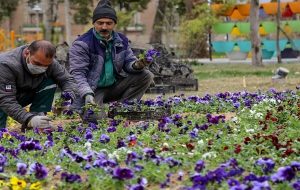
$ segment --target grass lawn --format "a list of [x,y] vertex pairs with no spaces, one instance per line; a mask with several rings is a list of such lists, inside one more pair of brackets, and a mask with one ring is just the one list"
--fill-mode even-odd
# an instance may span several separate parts
[[[267,90],[270,88],[275,88],[280,91],[284,90],[289,89],[293,90],[299,84],[300,76],[300,64],[293,63],[283,64],[266,64],[262,67],[258,67],[248,64],[239,64],[205,64],[193,65],[192,68],[193,68],[195,77],[199,80],[199,92],[192,91],[188,92],[184,92],[184,94],[191,95],[196,95],[213,94],[226,91],[233,92],[244,90],[252,92],[259,90]],[[278,67],[283,67],[288,68],[290,72],[286,79],[281,80],[277,81],[272,81],[272,77],[274,72]]]

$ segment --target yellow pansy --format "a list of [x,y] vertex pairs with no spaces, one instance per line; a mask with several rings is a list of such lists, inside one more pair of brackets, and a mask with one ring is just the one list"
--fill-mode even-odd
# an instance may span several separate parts
[[7,122],[7,126],[10,127],[11,127],[17,124],[17,122],[13,119],[10,117],[8,117]]
[[40,182],[36,182],[31,184],[29,189],[32,190],[42,190],[41,183]]
[[10,139],[11,137],[10,133],[8,132],[4,132],[3,134],[3,138]]
[[16,178],[18,177],[13,176],[12,178],[11,176],[10,182],[12,186],[12,190],[23,190],[26,186],[26,182],[24,180],[20,179]]

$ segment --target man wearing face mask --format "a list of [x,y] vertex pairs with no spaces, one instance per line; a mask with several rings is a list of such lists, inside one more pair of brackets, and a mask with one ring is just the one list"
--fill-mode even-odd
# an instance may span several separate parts
[[107,102],[140,99],[153,80],[153,74],[148,70],[143,68],[151,63],[150,62],[139,60],[135,57],[129,45],[128,38],[122,34],[114,31],[117,21],[116,11],[111,7],[111,3],[107,0],[101,0],[93,12],[93,23],[94,27],[84,34],[79,37],[72,45],[69,52],[70,60],[70,72],[74,77],[78,85],[78,89],[79,93],[74,104],[79,108],[84,105],[89,103],[101,105]]
[[[22,127],[29,128],[47,128],[51,127],[49,122],[51,119],[43,114],[50,111],[51,109],[55,91],[58,84],[64,92],[68,92],[74,100],[76,86],[73,78],[54,58],[56,49],[49,41],[41,40],[32,42],[29,46],[22,46],[7,52],[0,54],[0,128],[6,128],[7,115],[11,117],[15,120],[22,124]],[[30,112],[27,112],[23,107],[28,105],[30,105]]]

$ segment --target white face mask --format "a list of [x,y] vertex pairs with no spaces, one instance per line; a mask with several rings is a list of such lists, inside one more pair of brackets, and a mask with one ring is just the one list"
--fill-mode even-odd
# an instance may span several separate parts
[[40,74],[45,73],[48,67],[46,67],[34,65],[33,64],[29,62],[29,55],[26,59],[26,61],[27,67],[31,74]]

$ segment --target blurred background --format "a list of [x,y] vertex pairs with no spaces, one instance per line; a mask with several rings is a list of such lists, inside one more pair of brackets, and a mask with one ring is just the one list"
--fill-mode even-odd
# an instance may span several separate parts
[[[300,42],[300,0],[294,0],[189,0],[110,0],[118,14],[117,30],[126,34],[134,46],[145,46],[145,44],[163,43],[166,48],[180,58],[206,58],[210,61],[214,58],[226,58],[230,60],[244,60],[252,57],[251,50],[253,44],[261,49],[262,59],[269,59],[281,56],[285,58],[299,58]],[[70,45],[78,35],[82,34],[92,26],[92,13],[99,0],[0,0],[0,51],[4,51],[37,39],[44,39],[52,41],[56,45],[66,42]],[[253,6],[252,2],[258,2],[257,6]],[[252,35],[254,25],[257,30]],[[258,13],[255,21],[255,15],[250,13]]]

